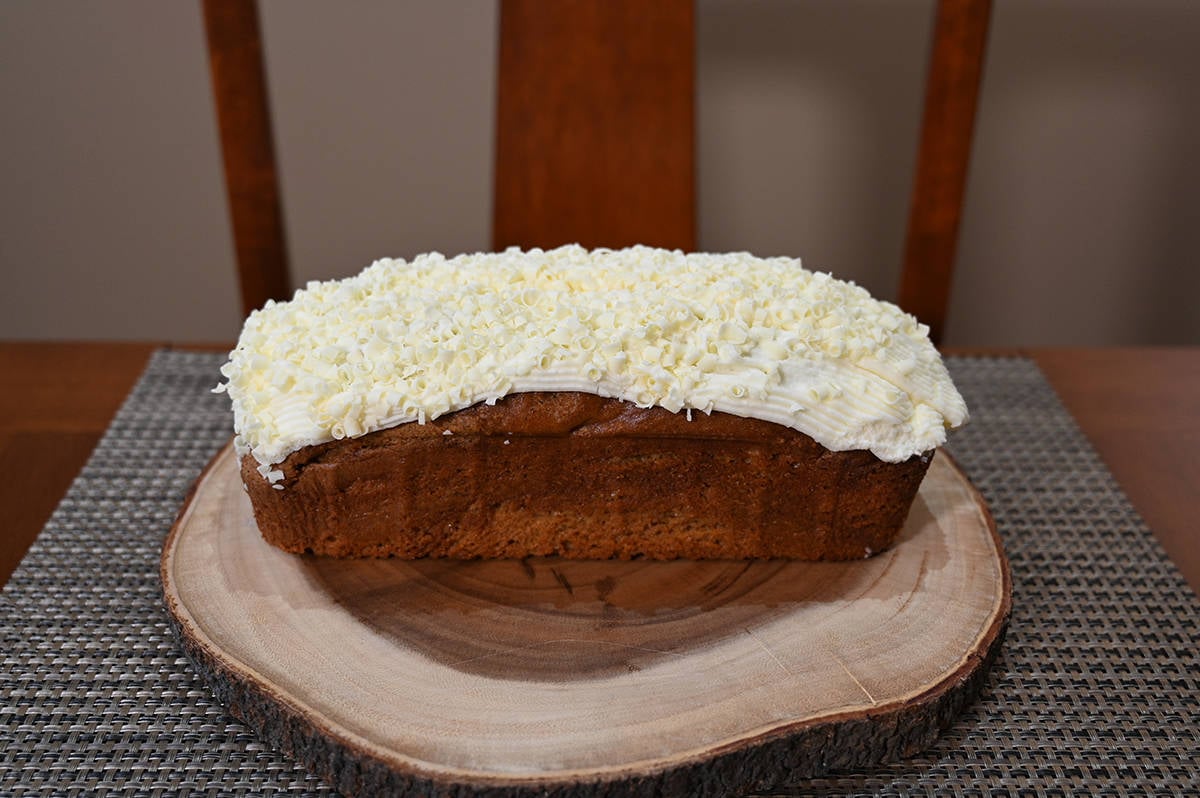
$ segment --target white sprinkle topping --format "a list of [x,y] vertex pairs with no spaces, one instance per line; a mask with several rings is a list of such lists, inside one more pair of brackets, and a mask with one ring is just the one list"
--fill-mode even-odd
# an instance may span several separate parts
[[435,253],[404,260],[379,260],[359,275],[342,281],[311,282],[289,302],[271,303],[251,314],[222,374],[233,405],[239,453],[251,452],[272,483],[283,477],[273,466],[301,447],[412,422],[424,423],[446,413],[522,391],[583,391],[674,411],[718,411],[775,422],[800,430],[832,450],[868,449],[885,461],[900,461],[944,443],[946,430],[966,422],[967,410],[921,324],[894,305],[872,299],[862,287],[802,269],[798,259],[761,259],[745,254],[688,254],[644,247],[591,251],[570,245],[556,250],[466,255],[448,259]]

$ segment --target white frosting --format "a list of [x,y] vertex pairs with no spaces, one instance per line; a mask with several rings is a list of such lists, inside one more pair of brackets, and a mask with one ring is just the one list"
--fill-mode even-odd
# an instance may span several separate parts
[[271,467],[299,448],[415,421],[422,423],[446,413],[522,391],[582,391],[675,411],[717,411],[775,422],[801,431],[832,450],[868,449],[884,461],[898,462],[943,444],[947,430],[965,423],[968,413],[924,327],[893,304],[875,300],[861,287],[802,269],[798,259],[761,259],[745,254],[691,254],[641,247],[615,251],[570,247],[447,257],[435,253],[404,260],[379,260],[353,279],[310,283],[289,302],[272,303],[251,314],[222,374],[233,406],[238,453],[251,452],[272,482],[283,476]]

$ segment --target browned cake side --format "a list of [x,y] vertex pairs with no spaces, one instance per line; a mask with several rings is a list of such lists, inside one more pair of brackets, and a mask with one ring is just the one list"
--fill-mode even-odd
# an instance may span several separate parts
[[478,405],[422,425],[412,423],[352,439],[305,447],[281,463],[283,491],[271,488],[248,454],[242,461],[242,473],[262,536],[284,550],[344,557],[516,558],[552,555],[575,558],[733,558],[856,559],[887,549],[902,526],[930,459],[921,455],[899,464],[885,463],[867,451],[831,452],[802,433],[772,423],[717,413],[678,414],[581,393],[527,393],[510,395],[492,406]]

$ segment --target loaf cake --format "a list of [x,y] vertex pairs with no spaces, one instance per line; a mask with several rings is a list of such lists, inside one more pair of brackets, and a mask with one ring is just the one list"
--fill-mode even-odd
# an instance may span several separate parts
[[557,249],[377,261],[355,278],[310,283],[289,302],[270,303],[250,316],[223,372],[235,414],[235,444],[257,525],[266,540],[288,551],[344,557],[802,558],[851,560],[888,548],[902,526],[933,451],[968,413],[923,325],[891,304],[872,299],[862,287],[803,269],[797,259],[673,252],[645,247],[591,251],[572,245]]

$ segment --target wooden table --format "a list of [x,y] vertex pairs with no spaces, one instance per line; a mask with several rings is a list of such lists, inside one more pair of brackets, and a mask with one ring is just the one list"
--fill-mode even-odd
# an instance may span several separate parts
[[[1021,352],[1034,358],[1131,500],[1196,592],[1200,593],[1200,469],[1200,347],[1174,348],[1033,349]],[[135,343],[0,342],[0,504],[6,508],[6,523],[0,538],[0,580],[5,582],[82,466],[140,373],[150,353],[161,344]],[[228,347],[187,347],[218,350]]]

